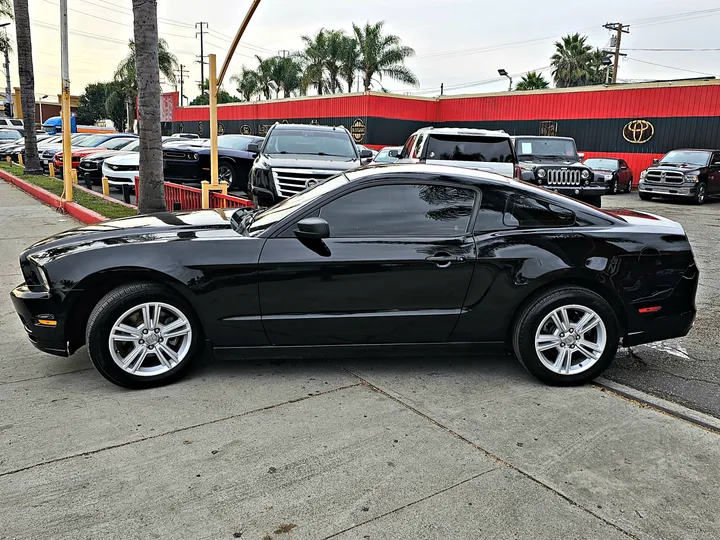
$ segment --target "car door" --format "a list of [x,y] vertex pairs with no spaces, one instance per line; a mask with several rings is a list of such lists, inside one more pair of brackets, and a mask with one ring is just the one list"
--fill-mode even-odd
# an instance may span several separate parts
[[468,228],[480,193],[472,188],[459,187],[442,181],[404,181],[385,178],[378,184],[359,186],[314,210],[312,214],[328,221],[331,237],[325,240],[301,241],[293,235],[294,225],[267,241],[261,255],[259,293],[263,323],[270,342],[276,345],[322,345],[442,342],[448,339],[457,321],[473,272],[474,242]]
[[626,162],[622,160],[618,160],[619,170],[618,172],[620,181],[620,186],[623,187],[627,186],[632,181],[631,174],[632,174]]
[[720,152],[714,152],[711,158],[710,162],[710,166],[708,170],[708,184],[707,188],[709,194],[716,194],[720,193]]

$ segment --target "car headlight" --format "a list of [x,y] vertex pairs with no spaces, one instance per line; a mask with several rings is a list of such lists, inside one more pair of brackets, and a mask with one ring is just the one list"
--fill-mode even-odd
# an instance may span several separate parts
[[643,170],[640,174],[640,178],[641,180],[645,180],[647,176],[647,170]]
[[537,177],[540,179],[544,179],[546,177],[546,173],[547,174],[545,169],[538,169],[536,172]]
[[612,180],[613,176],[613,174],[605,174],[604,177],[605,180]]
[[689,173],[684,175],[685,181],[696,183],[700,180],[697,174],[693,173]]
[[585,179],[589,179],[590,175],[590,171],[586,169],[587,170],[583,170],[581,174],[581,178]]
[[29,255],[28,259],[32,264],[39,279],[42,285],[49,291],[50,289],[50,282],[46,271],[44,267],[40,265]]
[[195,152],[192,156],[193,161],[194,160],[198,160],[199,159],[199,155],[196,153]]

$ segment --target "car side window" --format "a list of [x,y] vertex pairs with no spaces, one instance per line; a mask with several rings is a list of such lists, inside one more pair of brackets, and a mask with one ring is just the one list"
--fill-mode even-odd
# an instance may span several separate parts
[[320,212],[320,217],[326,220],[330,227],[331,237],[380,237],[393,236],[416,237],[451,237],[463,235],[467,232],[477,194],[474,190],[438,184],[396,184],[367,187],[347,194],[325,205]]
[[624,169],[628,168],[628,167],[627,163],[623,160],[619,160],[619,168]]
[[714,166],[720,166],[720,153],[714,153],[711,160],[711,165]]
[[403,148],[401,152],[401,155],[405,158],[411,157],[410,156],[411,150],[413,149],[415,141],[417,137],[413,134],[408,140]]
[[421,154],[422,142],[423,144],[424,139],[424,135],[419,135],[416,139],[416,141],[412,150],[411,156],[409,157],[414,158],[419,158]]
[[513,194],[507,200],[503,217],[503,222],[507,227],[528,228],[566,227],[576,224],[576,218],[574,213],[553,203],[522,194]]

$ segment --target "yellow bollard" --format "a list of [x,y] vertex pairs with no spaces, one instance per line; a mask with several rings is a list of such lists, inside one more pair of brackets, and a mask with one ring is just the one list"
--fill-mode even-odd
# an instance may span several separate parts
[[76,169],[71,169],[71,173],[72,183],[74,184],[78,184],[78,180],[77,171]]
[[18,154],[18,162],[20,166],[23,166],[23,158],[22,154]]
[[110,195],[110,191],[109,182],[107,177],[102,177],[102,188],[103,194],[104,196],[108,196]]
[[55,172],[54,165],[51,161],[48,165],[49,165],[49,176],[55,178]]
[[12,157],[8,156],[7,155],[6,160],[9,164],[10,163],[12,162],[11,158]]

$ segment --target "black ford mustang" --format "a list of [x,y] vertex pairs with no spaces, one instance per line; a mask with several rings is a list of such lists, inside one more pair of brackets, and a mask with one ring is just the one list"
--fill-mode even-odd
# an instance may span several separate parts
[[40,350],[66,356],[86,343],[94,366],[110,381],[133,389],[167,383],[182,377],[207,343],[216,355],[238,357],[344,351],[365,352],[391,347],[397,352],[444,347],[486,348],[493,344],[509,346],[531,374],[552,385],[580,384],[596,377],[610,365],[620,341],[632,345],[685,335],[693,325],[698,274],[689,242],[680,224],[660,217],[628,211],[603,211],[533,186],[484,172],[429,165],[389,165],[343,173],[263,211],[237,210],[165,213],[127,218],[71,230],[39,242],[21,254],[20,264],[26,281],[10,294],[30,339]]

